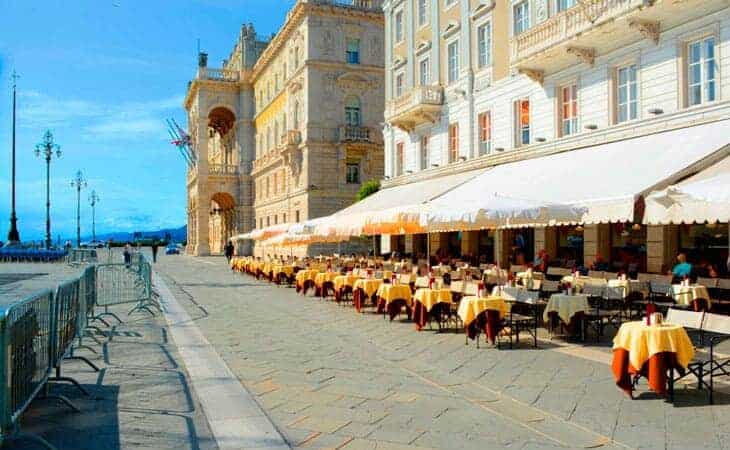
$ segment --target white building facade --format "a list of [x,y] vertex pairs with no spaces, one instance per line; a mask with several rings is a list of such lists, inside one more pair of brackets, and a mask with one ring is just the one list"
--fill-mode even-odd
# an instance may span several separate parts
[[[386,36],[385,187],[439,177],[461,171],[550,154],[730,117],[730,2],[721,0],[698,1],[622,0],[389,0],[384,3]],[[657,271],[670,261],[671,245],[667,236],[677,232],[668,226],[646,229],[647,240],[662,243],[647,246],[648,269]],[[601,234],[611,233],[598,226],[586,227],[585,250],[586,263],[601,249]],[[551,231],[535,230],[535,253]]]

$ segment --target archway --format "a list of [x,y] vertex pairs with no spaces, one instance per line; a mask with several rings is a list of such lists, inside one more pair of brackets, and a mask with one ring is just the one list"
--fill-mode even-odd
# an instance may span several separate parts
[[219,192],[212,195],[210,203],[209,236],[209,245],[211,254],[219,254],[223,253],[225,245],[236,232],[236,204],[232,195],[224,192]]
[[235,145],[235,128],[236,118],[234,113],[229,109],[225,107],[215,107],[210,112],[208,116],[208,124],[210,132],[209,150],[209,159],[210,163],[227,165],[235,163],[233,159],[233,149]]

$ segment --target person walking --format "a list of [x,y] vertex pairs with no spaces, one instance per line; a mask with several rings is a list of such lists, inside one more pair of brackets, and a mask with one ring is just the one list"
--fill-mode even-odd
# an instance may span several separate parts
[[234,254],[234,247],[232,243],[233,242],[229,240],[225,247],[225,255],[227,259],[227,260],[230,264],[230,262]]
[[152,251],[153,264],[154,263],[156,263],[157,259],[158,247],[159,245],[157,240],[153,240],[151,247]]
[[124,248],[123,252],[124,262],[127,266],[131,264],[131,244],[127,243]]

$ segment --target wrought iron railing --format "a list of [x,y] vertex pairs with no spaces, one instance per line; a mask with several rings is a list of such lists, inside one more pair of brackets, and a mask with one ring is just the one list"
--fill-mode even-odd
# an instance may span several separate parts
[[339,142],[371,142],[371,132],[370,128],[361,126],[355,126],[348,125],[344,126],[340,126],[338,131],[339,137]]
[[205,67],[198,68],[197,79],[202,80],[220,81],[229,82],[236,82],[240,81],[240,72],[235,70],[222,69],[218,69]]
[[237,175],[239,171],[237,165],[229,164],[210,164],[208,171],[210,175]]

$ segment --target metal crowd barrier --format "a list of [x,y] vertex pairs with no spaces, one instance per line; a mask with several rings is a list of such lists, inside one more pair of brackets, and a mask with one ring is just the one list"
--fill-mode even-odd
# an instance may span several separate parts
[[98,262],[98,257],[96,249],[75,248],[70,250],[66,259],[67,263],[72,265],[83,264],[94,264]]
[[[30,403],[42,393],[44,398],[54,398],[61,401],[73,409],[79,411],[67,398],[59,395],[49,395],[48,382],[70,382],[84,394],[88,395],[85,389],[72,378],[62,376],[61,366],[64,359],[81,359],[98,372],[98,367],[85,358],[73,354],[74,349],[83,346],[82,341],[93,320],[102,320],[102,315],[111,315],[121,321],[117,316],[107,310],[109,306],[127,303],[135,303],[130,313],[137,311],[147,311],[154,316],[153,308],[161,309],[151,288],[151,266],[144,258],[140,257],[132,264],[108,264],[88,266],[78,278],[62,283],[55,291],[47,290],[32,295],[21,301],[7,306],[0,314],[0,447],[5,441],[23,439],[32,440],[49,449],[55,448],[41,437],[21,433],[19,429],[19,419]],[[104,308],[104,313],[95,317],[95,309],[98,305]]]

